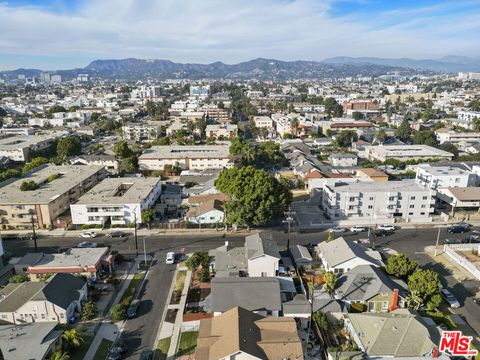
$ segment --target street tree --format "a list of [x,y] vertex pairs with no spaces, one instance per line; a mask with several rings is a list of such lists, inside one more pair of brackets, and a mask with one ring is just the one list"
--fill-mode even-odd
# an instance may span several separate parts
[[439,293],[441,286],[438,275],[435,271],[427,269],[428,270],[418,270],[416,271],[408,277],[408,287],[411,292],[417,292],[418,296],[422,299],[424,303],[428,302],[432,296]]
[[352,130],[344,130],[337,135],[335,139],[335,144],[340,147],[347,147],[351,146],[351,143],[356,141],[358,140],[358,136],[356,132]]
[[65,160],[71,156],[80,155],[82,151],[82,146],[80,141],[78,137],[74,136],[69,136],[63,138],[58,141],[57,148],[57,154],[60,159]]
[[337,280],[337,277],[335,273],[331,272],[326,272],[324,276],[325,282],[325,286],[327,290],[327,291],[331,293],[335,288]]
[[155,215],[155,211],[152,209],[146,209],[141,212],[141,219],[142,223],[147,225],[148,228],[150,228],[150,224],[153,222]]

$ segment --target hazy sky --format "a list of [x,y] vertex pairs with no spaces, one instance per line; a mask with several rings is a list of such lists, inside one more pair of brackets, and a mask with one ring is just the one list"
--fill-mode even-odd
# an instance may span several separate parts
[[65,69],[85,66],[93,59],[114,59],[131,57],[165,59],[181,62],[195,62],[204,63],[218,61],[233,63],[260,57],[288,60],[320,60],[334,56],[359,56],[437,58],[447,55],[480,55],[480,0],[461,1],[421,0],[167,0],[12,0],[0,1],[0,70],[24,67],[47,69]]

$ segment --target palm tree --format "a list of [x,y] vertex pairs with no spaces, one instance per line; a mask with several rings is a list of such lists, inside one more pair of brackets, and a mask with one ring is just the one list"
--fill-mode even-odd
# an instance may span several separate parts
[[248,164],[253,163],[255,159],[256,155],[255,149],[252,147],[250,146],[246,148],[243,154],[243,160]]
[[70,347],[76,348],[80,346],[84,341],[83,336],[83,329],[80,328],[65,330],[63,334],[62,333],[62,338],[66,343],[68,347],[72,346]]
[[294,130],[295,135],[297,135],[297,129],[299,125],[298,117],[297,119],[296,117],[291,120],[291,126]]
[[422,304],[423,304],[423,300],[419,294],[418,291],[413,291],[408,294],[406,300],[408,309],[409,308],[415,310],[419,310]]

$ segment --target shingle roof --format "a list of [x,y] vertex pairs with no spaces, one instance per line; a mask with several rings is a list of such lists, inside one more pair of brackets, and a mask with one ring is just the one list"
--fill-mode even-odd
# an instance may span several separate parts
[[427,326],[425,322],[419,316],[404,310],[398,310],[388,313],[352,313],[348,315],[349,319],[363,346],[368,356],[417,357],[425,356],[431,352],[434,347],[438,346],[439,340],[439,332],[437,328],[433,326]]
[[263,310],[276,311],[281,311],[280,287],[278,279],[270,277],[265,277],[251,278],[247,277],[233,278],[219,278],[215,277],[212,281],[211,298],[213,312],[224,312],[236,306],[239,306],[251,311],[259,311]]
[[201,320],[195,359],[200,360],[215,360],[226,357],[234,353],[241,351],[257,358],[275,360],[289,358],[303,359],[302,345],[297,333],[295,320],[291,318],[282,318],[264,317],[240,307],[235,307],[221,315],[213,318]]
[[295,261],[302,260],[300,259],[312,260],[312,255],[311,257],[310,253],[306,247],[301,245],[296,245],[290,248],[290,250],[291,254]]
[[369,250],[362,246],[351,241],[347,242],[342,236],[330,242],[323,242],[318,244],[318,248],[320,252],[325,258],[330,267],[334,267],[355,258],[360,258],[377,266],[383,265],[379,252]]
[[336,292],[339,298],[343,300],[358,301],[366,301],[381,293],[386,293],[391,294],[396,288],[404,296],[408,293],[407,286],[403,281],[395,281],[390,277],[380,268],[370,265],[360,265],[343,274],[338,278]]
[[257,234],[250,235],[246,237],[245,247],[247,250],[247,255],[249,259],[250,259],[264,255],[268,255],[279,259],[281,258],[279,252],[277,244],[275,240],[264,237],[266,236],[259,233],[255,233]]

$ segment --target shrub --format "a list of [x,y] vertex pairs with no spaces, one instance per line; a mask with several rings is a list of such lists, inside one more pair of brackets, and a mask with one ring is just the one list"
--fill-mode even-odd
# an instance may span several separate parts
[[125,319],[127,307],[128,307],[125,303],[122,303],[118,304],[111,308],[110,315],[112,321],[115,322],[121,321]]
[[35,181],[31,180],[26,180],[21,183],[20,188],[21,191],[31,191],[35,190],[39,188],[39,186]]
[[81,318],[82,321],[88,321],[94,319],[96,315],[97,310],[96,305],[94,301],[90,301],[86,303],[85,303],[83,307]]
[[82,227],[83,230],[88,230],[90,227],[90,225],[88,224],[83,224]]
[[58,173],[54,174],[53,174],[47,177],[47,182],[50,182],[48,183],[52,182],[60,177],[60,174]]
[[198,274],[199,280],[202,282],[210,282],[210,273],[208,267],[206,268],[202,268],[202,269]]
[[26,282],[30,279],[25,275],[14,275],[9,279],[9,283],[21,283]]

